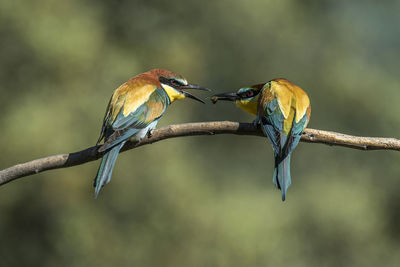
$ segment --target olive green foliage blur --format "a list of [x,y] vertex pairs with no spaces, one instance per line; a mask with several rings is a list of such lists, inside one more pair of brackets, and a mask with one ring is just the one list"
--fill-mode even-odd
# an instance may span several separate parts
[[[176,1],[6,0],[0,2],[0,81],[1,169],[36,158],[80,150],[95,144],[107,103],[114,89],[134,75],[152,68],[166,68],[183,75],[190,81],[213,89],[213,93],[232,91],[244,86],[284,77],[301,86],[310,96],[312,108],[310,127],[366,136],[400,137],[399,14],[399,1],[328,1],[306,0],[263,1],[259,0]],[[98,200],[94,200],[92,183],[99,161],[70,168],[51,171],[21,179],[0,188],[0,259],[2,266],[319,266],[398,266],[400,259],[400,153],[391,151],[365,152],[344,148],[302,143],[292,155],[292,183],[285,203],[281,202],[280,192],[272,184],[273,160],[271,147],[266,138],[222,135],[178,138],[133,150],[119,155],[111,183],[104,187]],[[197,121],[228,120],[251,122],[253,118],[228,103],[202,105],[189,99],[172,104],[159,125]]]

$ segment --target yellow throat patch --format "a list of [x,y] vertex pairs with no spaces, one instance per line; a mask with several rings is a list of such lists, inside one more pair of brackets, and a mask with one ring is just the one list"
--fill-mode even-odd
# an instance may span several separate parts
[[185,95],[179,92],[175,89],[168,85],[164,84],[162,84],[162,86],[165,91],[170,99],[171,103],[177,99],[181,99],[185,98]]
[[249,100],[239,100],[235,101],[235,104],[240,108],[249,113],[253,115],[257,115],[258,110],[258,103],[259,95],[257,95],[257,96]]

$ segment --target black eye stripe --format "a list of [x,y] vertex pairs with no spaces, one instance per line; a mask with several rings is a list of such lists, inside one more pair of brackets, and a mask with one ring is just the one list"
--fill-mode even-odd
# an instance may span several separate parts
[[163,76],[159,77],[159,80],[161,83],[168,84],[176,86],[181,86],[185,85],[181,82],[173,78],[171,78],[161,77]]
[[249,98],[253,97],[259,93],[259,91],[255,90],[249,90],[244,92],[243,92],[239,94],[241,98]]
[[171,85],[178,86],[184,86],[184,84],[178,80],[172,79],[169,80]]
[[166,84],[170,81],[166,78],[161,76],[160,75],[159,80],[160,82],[164,84]]

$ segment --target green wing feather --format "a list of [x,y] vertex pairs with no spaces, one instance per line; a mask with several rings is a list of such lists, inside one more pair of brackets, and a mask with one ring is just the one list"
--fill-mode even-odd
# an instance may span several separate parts
[[[104,151],[129,138],[133,135],[145,128],[151,123],[159,119],[164,114],[169,103],[169,99],[164,90],[157,88],[150,96],[148,100],[140,106],[134,111],[125,116],[123,111],[124,107],[123,105],[118,114],[112,122],[105,122],[107,126],[104,129],[105,142],[99,151]],[[106,119],[112,119],[111,115]]]
[[102,129],[100,139],[104,138],[105,142],[98,151],[107,151],[104,155],[94,182],[95,192],[95,197],[96,199],[102,187],[110,181],[112,176],[112,172],[119,152],[125,143],[129,138],[148,126],[153,122],[156,121],[164,114],[169,103],[169,99],[164,90],[157,88],[150,96],[148,100],[137,108],[136,110],[130,113],[125,116],[123,112],[124,110],[124,103],[118,110],[118,114],[113,116],[111,104],[109,104],[104,120]]
[[296,123],[294,113],[292,126],[288,135],[284,133],[284,125],[285,117],[280,109],[276,98],[275,98],[265,104],[264,111],[265,116],[261,117],[261,125],[264,133],[270,141],[274,149],[275,165],[273,178],[273,182],[277,188],[279,188],[282,192],[282,200],[286,200],[286,191],[291,184],[290,161],[291,153],[300,141],[301,135],[307,123],[308,119],[306,113],[298,123]]
[[261,117],[261,125],[264,133],[270,141],[274,149],[274,152],[279,154],[279,152],[281,149],[281,133],[283,130],[283,126],[284,118],[283,114],[280,109],[278,104],[277,99],[272,99],[271,101],[266,103],[265,107],[262,107],[265,111],[266,116]]

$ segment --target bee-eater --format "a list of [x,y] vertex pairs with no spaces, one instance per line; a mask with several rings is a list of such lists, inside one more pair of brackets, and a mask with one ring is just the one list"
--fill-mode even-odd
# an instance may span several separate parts
[[128,139],[139,141],[146,136],[148,132],[155,128],[158,121],[164,114],[168,106],[176,100],[187,97],[198,101],[204,103],[202,100],[183,90],[190,89],[205,90],[209,91],[209,89],[192,84],[189,84],[185,78],[168,70],[160,69],[154,69],[138,75],[130,79],[115,90],[110,100],[104,117],[98,144],[104,139],[104,144],[99,148],[99,152],[106,151],[103,157],[94,182],[95,192],[96,199],[101,188],[111,180],[113,168],[120,150]]
[[310,119],[311,110],[310,101],[306,93],[298,86],[287,80],[282,78],[278,78],[265,83],[255,85],[239,89],[237,93],[227,93],[214,95],[211,99],[214,104],[219,100],[225,100],[234,101],[237,106],[251,114],[256,115],[255,124],[260,124],[263,132],[271,142],[274,152],[275,163],[274,167],[273,182],[277,188],[282,191],[282,200],[286,200],[286,192],[291,183],[290,164],[291,153],[298,144],[300,140],[302,132],[306,127]]

